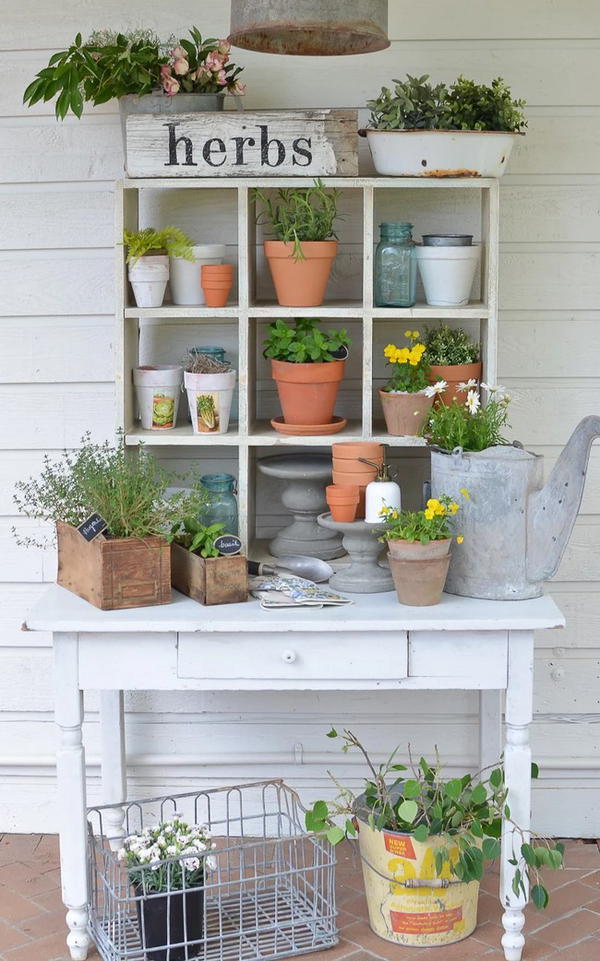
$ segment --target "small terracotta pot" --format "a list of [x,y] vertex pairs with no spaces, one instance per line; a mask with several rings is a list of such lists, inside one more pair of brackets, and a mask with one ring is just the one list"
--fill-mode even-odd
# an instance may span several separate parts
[[355,485],[351,486],[339,485],[334,484],[326,487],[326,500],[331,512],[332,519],[337,522],[350,522],[354,521],[356,515],[359,499],[359,488]]
[[[356,514],[356,519],[364,519],[365,513],[365,493],[366,487],[376,476],[376,470],[371,467],[371,473],[362,473],[362,471],[342,471],[334,464],[332,471],[332,477],[334,485],[347,486],[357,486],[359,491],[359,496]],[[360,465],[361,467],[366,465]]]
[[391,393],[380,389],[379,392],[384,416],[388,433],[394,436],[417,436],[425,423],[429,411],[433,403],[433,397],[427,397],[423,391],[415,392],[401,392]]
[[380,443],[373,441],[366,441],[352,442],[349,441],[345,442],[339,442],[332,444],[332,455],[334,460],[357,460],[360,456],[377,463],[382,463],[383,459],[383,448]]
[[217,265],[202,265],[201,270],[201,286],[204,293],[207,306],[218,307],[226,306],[229,295],[233,282],[233,266],[228,264],[221,264]]
[[280,403],[285,424],[313,425],[318,426],[331,424],[340,383],[344,375],[345,360],[336,360],[320,363],[292,363],[271,359],[272,376],[276,383]]
[[482,361],[470,364],[452,365],[431,365],[429,379],[430,383],[433,384],[440,380],[446,381],[448,385],[443,394],[437,395],[434,402],[436,404],[450,405],[455,397],[460,405],[466,400],[466,393],[457,390],[459,384],[468,382],[471,378],[480,382],[482,374]]
[[360,441],[358,442],[339,442],[332,445],[332,473],[334,484],[349,485],[357,485],[359,489],[359,501],[356,514],[357,519],[363,519],[365,515],[365,490],[367,485],[377,477],[377,469],[361,462],[358,458],[363,457],[380,466],[383,462],[383,448],[381,444],[373,441]]
[[[396,540],[388,542],[388,546],[395,545],[395,556],[389,551],[388,558],[398,600],[402,604],[413,606],[433,606],[440,602],[450,563],[449,549],[452,539],[442,541],[435,541],[423,546],[417,543],[409,543]],[[403,559],[400,559],[403,548],[402,544],[406,549]],[[434,551],[429,550],[435,545]]]
[[264,241],[264,250],[275,288],[278,303],[283,306],[320,306],[323,302],[327,285],[333,262],[337,254],[338,241],[308,241],[301,243],[304,259],[295,261],[293,257],[294,244],[281,241]]

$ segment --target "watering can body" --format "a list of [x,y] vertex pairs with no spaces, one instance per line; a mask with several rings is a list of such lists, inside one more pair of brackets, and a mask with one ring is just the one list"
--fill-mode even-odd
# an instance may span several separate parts
[[[480,452],[464,452],[460,447],[451,452],[432,450],[431,492],[434,498],[446,494],[459,502],[462,508],[455,521],[455,532],[465,536],[462,544],[453,543],[450,566],[445,589],[448,593],[472,597],[501,600],[533,598],[542,595],[544,582],[556,572],[570,536],[582,498],[591,442],[600,435],[600,417],[590,416],[582,420],[573,433],[547,482],[543,485],[543,458],[516,445],[492,447]],[[470,499],[462,499],[460,489],[467,489]]]

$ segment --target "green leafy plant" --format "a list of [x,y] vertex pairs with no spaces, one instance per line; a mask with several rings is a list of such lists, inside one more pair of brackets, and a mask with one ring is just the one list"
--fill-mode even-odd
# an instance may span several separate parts
[[[393,540],[404,540],[410,542],[418,542],[425,546],[434,540],[442,540],[450,538],[454,535],[452,519],[460,509],[460,505],[452,500],[449,496],[443,495],[439,498],[430,498],[423,510],[415,511],[399,511],[398,509],[384,506],[380,511],[384,524],[384,531],[378,539],[382,542]],[[464,487],[461,491],[462,496],[469,500],[468,492]],[[460,534],[456,539],[459,544],[463,542],[463,538]]]
[[435,392],[429,385],[428,377],[430,368],[426,355],[426,345],[419,341],[420,335],[419,331],[406,330],[404,336],[408,339],[410,346],[400,348],[393,344],[388,344],[384,349],[384,354],[391,369],[390,377],[383,390],[390,392],[396,391],[414,393],[424,390]]
[[268,327],[268,336],[264,343],[264,356],[278,360],[294,363],[319,363],[332,361],[338,359],[347,352],[351,342],[346,329],[322,331],[318,326],[319,320],[310,318],[296,318],[293,327],[279,318]]
[[[437,876],[445,872],[463,882],[478,881],[483,877],[485,862],[497,860],[501,852],[500,838],[503,819],[509,824],[508,843],[512,844],[510,863],[514,869],[512,887],[515,895],[526,894],[526,881],[531,885],[531,898],[538,908],[546,907],[550,898],[539,873],[542,868],[563,868],[564,846],[541,837],[533,839],[511,817],[502,765],[498,764],[472,775],[445,778],[439,756],[432,764],[423,757],[415,764],[409,751],[409,766],[397,762],[398,748],[381,764],[376,764],[359,739],[346,728],[341,735],[333,728],[327,736],[342,739],[344,752],[355,749],[361,753],[368,769],[361,798],[335,781],[339,794],[333,802],[317,801],[304,817],[308,831],[326,835],[332,845],[357,835],[355,820],[366,822],[373,830],[386,830],[409,834],[418,842],[425,842],[431,837],[442,838],[444,843],[435,849],[434,857]],[[534,764],[531,769],[532,777],[538,777],[538,767]],[[344,828],[336,822],[343,818]]]
[[451,129],[466,130],[486,130],[520,132],[527,126],[523,111],[525,100],[513,100],[510,90],[502,78],[495,78],[490,85],[476,83],[461,76],[449,87],[443,83],[433,85],[429,82],[429,74],[418,77],[407,75],[406,81],[394,80],[394,91],[383,86],[379,97],[366,102],[371,111],[370,123],[371,129],[386,130]]
[[501,386],[481,385],[490,395],[486,405],[481,405],[476,381],[472,380],[460,385],[458,389],[466,394],[465,403],[459,403],[454,397],[449,405],[441,404],[431,410],[421,432],[431,444],[448,451],[460,446],[464,451],[481,451],[490,447],[508,443],[502,432],[507,425],[509,397]]
[[252,197],[263,205],[263,209],[257,216],[257,223],[269,223],[275,235],[276,239],[293,245],[292,257],[295,262],[305,259],[302,249],[302,241],[323,241],[338,237],[333,228],[337,213],[338,190],[326,190],[321,179],[315,179],[314,185],[307,188],[282,188],[277,191],[274,197],[257,188],[252,191]]
[[214,93],[227,92],[238,95],[245,93],[245,86],[238,78],[242,68],[229,63],[230,46],[227,40],[204,39],[194,26],[189,32],[191,39],[172,37],[163,42],[153,31],[142,29],[123,33],[109,30],[95,31],[85,43],[80,32],[70,47],[51,56],[47,66],[40,71],[24,91],[23,102],[31,106],[41,100],[48,101],[57,96],[55,110],[57,118],[63,119],[70,110],[79,118],[82,114],[85,101],[96,105],[130,94],[142,95],[162,90],[168,97],[180,92]]
[[123,237],[127,252],[126,262],[133,265],[144,255],[152,251],[166,252],[169,256],[180,257],[190,262],[195,262],[192,248],[193,242],[181,229],[173,226],[169,226],[161,230],[157,230],[151,227],[146,228],[138,232],[130,232],[125,230]]
[[[88,432],[82,439],[80,448],[75,451],[66,451],[54,462],[46,454],[40,476],[16,483],[13,499],[18,512],[26,517],[54,523],[61,521],[74,526],[81,524],[91,513],[98,512],[108,524],[106,534],[115,538],[165,536],[172,527],[187,517],[197,515],[210,502],[210,494],[199,482],[167,473],[157,463],[152,454],[142,447],[135,458],[127,450],[122,435],[117,445],[93,443]],[[22,537],[13,529],[19,543],[29,546],[46,547],[49,538]],[[166,491],[176,482],[186,484],[188,488],[169,496]]]
[[188,825],[178,814],[171,819],[127,837],[118,853],[118,859],[126,864],[130,882],[146,894],[189,889],[203,884],[205,871],[215,870],[217,866],[216,857],[211,853],[216,847],[206,826]]
[[205,525],[193,517],[188,517],[174,525],[167,539],[183,547],[191,553],[196,553],[205,558],[220,557],[219,552],[214,543],[217,538],[226,533],[225,526],[221,523],[214,523],[210,525]]
[[447,324],[442,324],[435,328],[427,329],[425,342],[428,362],[433,365],[455,365],[472,364],[479,360],[480,352],[479,345],[473,342],[470,336],[461,328],[452,328]]

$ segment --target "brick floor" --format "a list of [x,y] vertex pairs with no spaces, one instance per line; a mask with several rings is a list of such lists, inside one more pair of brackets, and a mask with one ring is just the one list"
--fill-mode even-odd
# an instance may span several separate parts
[[[66,929],[60,895],[57,838],[49,835],[0,835],[0,961],[71,961],[65,949]],[[337,880],[339,912],[340,944],[327,952],[305,956],[306,961],[469,961],[504,961],[499,943],[501,909],[495,894],[498,884],[497,872],[487,874],[480,897],[479,924],[471,939],[447,948],[417,949],[393,945],[379,938],[369,929],[359,861],[345,843],[338,850]],[[544,913],[528,907],[526,927],[527,940],[522,961],[600,961],[600,842],[566,841],[566,869],[549,875],[550,905]],[[89,953],[89,961],[99,961],[96,950]]]

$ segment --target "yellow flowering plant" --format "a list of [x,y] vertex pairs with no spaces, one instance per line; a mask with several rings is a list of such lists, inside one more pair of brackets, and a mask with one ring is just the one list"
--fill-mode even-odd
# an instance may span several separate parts
[[[452,519],[460,509],[460,505],[445,494],[438,498],[430,498],[424,509],[417,511],[400,511],[394,508],[384,506],[380,512],[385,525],[384,533],[378,539],[383,542],[390,540],[404,540],[410,542],[419,542],[424,546],[434,540],[444,540],[454,536]],[[462,488],[461,493],[464,498],[469,499],[468,491]],[[458,535],[456,539],[460,545],[463,541],[463,535]]]
[[399,347],[390,343],[384,349],[384,354],[391,369],[391,374],[388,382],[383,389],[388,392],[402,392],[415,393],[425,389],[429,384],[428,377],[430,366],[425,358],[426,346],[420,340],[420,333],[416,330],[406,330],[403,336],[409,341],[409,346]]

